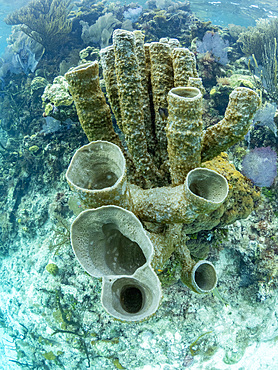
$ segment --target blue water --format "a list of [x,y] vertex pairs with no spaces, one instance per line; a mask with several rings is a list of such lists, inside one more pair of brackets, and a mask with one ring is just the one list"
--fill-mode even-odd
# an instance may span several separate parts
[[16,9],[28,3],[30,1],[26,0],[15,0],[11,1],[5,0],[0,0],[0,56],[4,51],[7,44],[6,40],[9,35],[10,35],[12,26],[7,25],[4,21],[5,17]]
[[[256,25],[256,19],[263,18],[278,17],[278,2],[274,0],[259,1],[247,0],[237,0],[233,1],[227,0],[189,0],[191,10],[200,18],[204,20],[209,20],[216,25],[227,26],[231,23],[247,27]],[[136,3],[140,3],[143,7],[146,1],[140,0]],[[158,0],[159,5],[162,1]],[[126,4],[126,1],[120,1]]]
[[244,26],[254,26],[256,23],[256,19],[261,18],[269,18],[278,16],[278,8],[277,1],[263,1],[241,0],[230,1],[224,0],[210,0],[192,0],[190,2],[192,11],[199,17],[203,19],[212,21],[212,23],[223,26],[233,23],[234,24]]

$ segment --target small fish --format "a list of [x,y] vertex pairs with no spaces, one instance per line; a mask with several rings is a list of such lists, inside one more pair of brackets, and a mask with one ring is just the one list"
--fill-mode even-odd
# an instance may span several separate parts
[[161,106],[158,110],[158,112],[161,117],[163,121],[167,120],[168,116],[168,109],[166,108],[161,108]]

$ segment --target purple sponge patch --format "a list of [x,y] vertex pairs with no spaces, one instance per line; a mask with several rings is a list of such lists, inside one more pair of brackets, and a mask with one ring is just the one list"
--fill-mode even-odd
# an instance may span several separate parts
[[264,147],[258,148],[256,147],[248,152],[243,159],[242,166],[242,173],[252,181],[256,186],[263,187],[267,187],[271,186],[277,174],[277,156],[276,152],[269,147]]

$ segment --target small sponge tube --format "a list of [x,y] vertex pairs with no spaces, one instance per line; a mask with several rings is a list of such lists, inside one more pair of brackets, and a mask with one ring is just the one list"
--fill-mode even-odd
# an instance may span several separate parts
[[195,292],[200,294],[204,293],[208,293],[212,291],[216,287],[217,283],[217,276],[216,271],[214,265],[210,261],[204,260],[199,260],[193,267],[191,271],[185,271],[181,278],[182,282]]

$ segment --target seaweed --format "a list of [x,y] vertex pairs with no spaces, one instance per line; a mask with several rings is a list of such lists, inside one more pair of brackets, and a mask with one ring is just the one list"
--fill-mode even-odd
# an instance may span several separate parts
[[213,332],[211,331],[207,331],[209,332],[206,332],[200,335],[199,336],[196,340],[191,343],[189,347],[189,350],[192,356],[194,356],[198,355],[200,351],[200,347],[198,345],[197,347],[199,340],[200,342],[200,339],[204,337],[204,336],[209,334]]
[[261,63],[265,48],[265,45],[269,44],[269,42],[273,42],[274,38],[278,37],[278,18],[273,18],[272,20],[266,19],[259,19],[255,27],[250,27],[244,32],[240,33],[239,37],[237,42],[239,43],[242,51],[246,56],[251,56],[253,53],[258,63]]
[[66,219],[65,219],[61,216],[55,212],[55,217],[57,221],[55,230],[54,231],[54,243],[51,243],[49,247],[50,251],[55,250],[54,255],[54,256],[58,255],[61,248],[65,246],[70,244],[70,227]]
[[201,355],[202,356],[204,360],[208,360],[210,358],[214,355],[218,348],[218,346],[216,338],[214,334],[207,339],[204,339],[205,336],[212,333],[212,331],[207,331],[199,336],[194,342],[190,344],[189,349],[191,356],[193,357],[197,355]]

